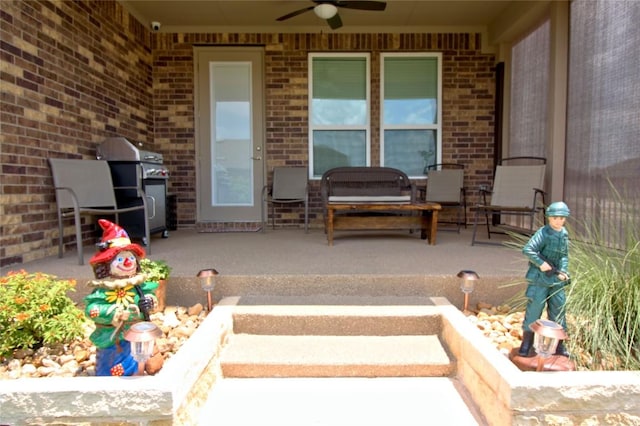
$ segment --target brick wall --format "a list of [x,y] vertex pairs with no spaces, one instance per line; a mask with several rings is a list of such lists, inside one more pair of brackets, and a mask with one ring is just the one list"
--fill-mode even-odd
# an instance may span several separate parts
[[[467,187],[474,188],[489,181],[493,154],[494,56],[481,53],[479,34],[181,34],[151,33],[114,1],[51,2],[43,1],[4,1],[0,16],[2,41],[0,45],[2,96],[0,164],[0,266],[21,263],[57,253],[58,235],[52,182],[46,159],[50,157],[94,158],[96,146],[107,136],[121,135],[146,144],[145,148],[163,153],[171,174],[169,191],[177,195],[179,228],[196,226],[195,132],[193,56],[193,45],[265,45],[266,168],[270,170],[277,165],[307,164],[307,53],[313,51],[371,51],[372,63],[372,163],[379,163],[378,105],[379,53],[385,51],[437,51],[443,53],[443,160],[466,164]],[[318,182],[312,182],[310,219],[318,222],[320,215]],[[72,248],[74,241],[71,223],[67,223],[65,244]],[[92,225],[83,227],[85,243],[92,242]]]
[[[372,165],[379,164],[380,152],[379,133],[376,129],[379,125],[379,67],[380,53],[390,51],[434,51],[443,52],[443,162],[460,162],[466,165],[466,187],[476,188],[481,184],[488,184],[491,176],[494,134],[494,56],[481,53],[480,36],[476,34],[190,34],[159,34],[154,37],[154,63],[156,138],[165,153],[176,152],[165,156],[172,171],[171,187],[178,195],[178,221],[181,227],[196,224],[195,151],[193,107],[194,102],[192,57],[194,45],[264,45],[265,49],[266,168],[271,171],[275,165],[306,165],[308,161],[307,97],[308,93],[308,53],[326,51],[358,51],[371,53],[372,95]],[[318,223],[321,218],[319,182],[312,180],[310,198],[310,220]],[[300,223],[302,218],[293,217],[284,209],[284,221]],[[183,114],[176,116],[177,109]]]
[[[0,77],[2,107],[0,117],[1,146],[0,151],[0,266],[21,263],[57,253],[58,230],[52,181],[47,161],[48,157],[95,158],[96,145],[108,136],[121,135],[139,142],[153,144],[152,86],[150,34],[144,27],[123,10],[119,3],[106,1],[96,2],[3,1],[0,16],[0,50],[2,65]],[[75,240],[70,221],[66,224],[65,241],[71,247]],[[87,224],[84,228],[85,239],[90,243],[93,226]]]

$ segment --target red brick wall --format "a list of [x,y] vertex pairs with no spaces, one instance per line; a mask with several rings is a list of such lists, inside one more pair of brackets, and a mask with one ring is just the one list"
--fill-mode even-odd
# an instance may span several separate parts
[[[108,136],[122,135],[136,142],[144,142],[147,149],[162,152],[171,174],[169,191],[177,195],[179,227],[193,227],[196,223],[194,84],[193,45],[265,45],[266,158],[268,171],[277,165],[307,164],[307,53],[311,51],[371,51],[372,91],[372,129],[376,128],[378,119],[379,53],[385,51],[437,51],[443,53],[443,161],[455,161],[467,164],[467,187],[476,188],[490,177],[493,150],[494,56],[481,53],[479,34],[153,34],[112,1],[88,2],[5,1],[1,13],[2,95],[0,165],[1,169],[0,192],[0,266],[24,262],[57,253],[58,235],[51,178],[46,159],[50,157],[94,158],[96,145]],[[314,181],[311,196],[311,220],[318,220],[320,213],[318,186]],[[372,134],[372,162],[379,162],[379,134],[375,129]],[[73,232],[68,222],[65,243],[73,247]],[[91,225],[85,228],[85,243],[91,242]]]
[[[380,52],[397,51],[434,51],[443,53],[443,162],[461,162],[466,165],[466,184],[470,189],[488,183],[492,168],[495,82],[493,67],[495,60],[494,56],[480,53],[480,35],[472,34],[235,34],[160,34],[154,37],[154,61],[155,103],[156,141],[165,153],[176,152],[166,156],[172,172],[171,185],[178,198],[178,221],[181,226],[190,226],[196,223],[195,198],[195,154],[194,123],[192,106],[194,101],[192,56],[193,45],[265,45],[266,150],[267,170],[280,165],[306,165],[308,161],[307,95],[308,89],[308,53],[323,51],[354,51],[371,52],[372,97],[372,165],[379,164],[380,152],[378,125],[379,115],[379,64]],[[320,221],[319,182],[313,180],[311,184],[310,205],[310,221]],[[183,113],[175,116],[178,109]]]
[[[1,135],[0,160],[1,173],[0,186],[0,266],[20,263],[57,253],[58,234],[55,201],[47,157],[95,158],[96,145],[108,136],[122,135],[135,141],[153,144],[152,85],[150,37],[148,30],[126,13],[119,3],[106,1],[79,2],[19,1],[3,0],[0,15],[2,73],[0,77],[2,106],[0,116]],[[67,222],[65,242],[70,246],[75,242],[71,222]],[[84,226],[85,238],[90,243],[93,226]]]

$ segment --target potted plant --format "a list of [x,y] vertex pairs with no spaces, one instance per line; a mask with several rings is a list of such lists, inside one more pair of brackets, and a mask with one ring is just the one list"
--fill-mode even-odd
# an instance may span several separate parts
[[158,282],[158,287],[155,293],[158,301],[157,311],[163,311],[165,307],[166,293],[166,284],[172,269],[164,260],[152,260],[148,258],[140,259],[140,268],[142,273],[146,275],[146,280]]

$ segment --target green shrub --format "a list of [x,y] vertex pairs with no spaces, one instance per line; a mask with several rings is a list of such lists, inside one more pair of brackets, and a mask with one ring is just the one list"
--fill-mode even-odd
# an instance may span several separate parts
[[22,270],[17,272],[10,272],[5,276],[0,278],[0,329],[2,333],[0,340],[0,356],[8,356],[15,350],[21,348],[37,348],[46,344],[68,343],[84,335],[83,325],[86,319],[84,314],[67,295],[67,291],[75,291],[75,281],[60,280],[53,276],[40,273],[28,273]]
[[[637,210],[633,201],[625,200],[613,189],[610,199],[597,201],[601,203],[615,204],[623,219],[619,233],[627,238],[620,240],[615,248],[611,247],[610,240],[594,221],[571,218],[568,227],[570,241],[569,254],[569,269],[571,284],[565,288],[567,299],[566,310],[569,339],[567,343],[577,370],[640,370],[640,228]],[[529,238],[511,233],[512,239],[507,246],[520,250]],[[526,299],[523,294],[508,302],[518,310],[525,309]],[[523,280],[510,285],[527,285]]]
[[[567,290],[567,308],[568,318],[572,319],[569,329],[571,345],[584,351],[585,356],[575,358],[576,365],[590,370],[640,370],[640,229],[632,219],[623,224],[627,240],[622,249],[606,248],[603,239],[594,227],[586,228],[588,233],[574,238],[570,248],[570,266],[573,284]],[[635,218],[638,212],[633,212],[627,218]]]
[[148,258],[144,258],[139,261],[141,272],[144,273],[149,281],[155,281],[166,280],[168,279],[172,269],[164,260],[152,260]]

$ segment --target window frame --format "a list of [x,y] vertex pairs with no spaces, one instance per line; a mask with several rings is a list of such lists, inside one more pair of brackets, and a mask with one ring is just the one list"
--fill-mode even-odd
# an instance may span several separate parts
[[[309,52],[308,57],[308,130],[309,179],[314,180],[320,180],[322,176],[315,174],[314,165],[314,131],[323,130],[329,131],[334,130],[363,130],[365,133],[365,163],[367,167],[371,166],[371,54],[367,52]],[[312,120],[313,114],[313,62],[315,58],[361,58],[365,59],[366,66],[365,79],[365,85],[366,119],[364,125],[315,125]]]
[[[436,152],[435,163],[442,163],[442,95],[443,89],[442,72],[442,61],[443,56],[442,52],[380,52],[380,162],[381,166],[385,166],[385,130],[434,130],[436,134]],[[434,124],[416,125],[408,125],[404,124],[400,125],[385,124],[384,119],[384,115],[385,111],[384,107],[385,95],[384,91],[385,83],[385,76],[384,71],[386,58],[396,58],[394,57],[437,58],[437,80],[436,119]],[[426,175],[410,175],[410,179],[426,179]]]

